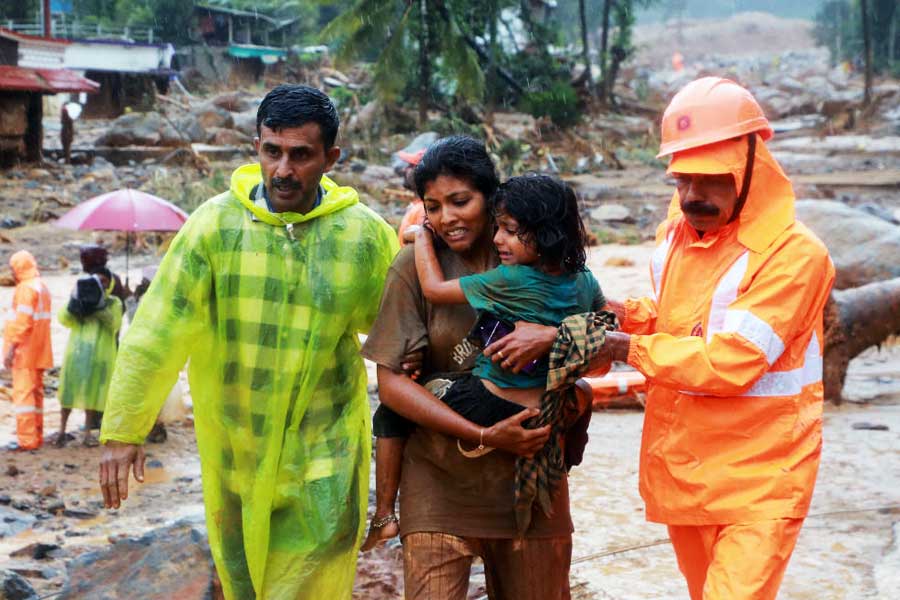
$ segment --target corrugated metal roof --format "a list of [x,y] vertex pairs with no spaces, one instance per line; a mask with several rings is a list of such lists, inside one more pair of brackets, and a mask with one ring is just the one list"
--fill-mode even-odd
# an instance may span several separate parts
[[98,83],[83,77],[72,71],[64,69],[34,69],[14,66],[0,65],[0,90],[27,91],[47,93],[72,92],[84,92],[93,93],[98,91],[100,87]]

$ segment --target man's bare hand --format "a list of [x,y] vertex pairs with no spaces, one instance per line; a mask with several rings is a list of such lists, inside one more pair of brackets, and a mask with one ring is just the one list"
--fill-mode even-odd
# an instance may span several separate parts
[[551,426],[547,425],[536,429],[526,429],[522,427],[522,422],[539,414],[539,410],[535,408],[528,408],[484,430],[483,441],[485,445],[500,449],[523,457],[530,458],[544,446],[549,438]]
[[413,380],[417,380],[421,375],[421,371],[424,359],[424,350],[418,350],[407,353],[401,360],[401,368],[404,374]]
[[133,469],[135,479],[142,483],[144,479],[144,467],[145,455],[143,446],[112,441],[105,445],[100,464],[99,481],[106,508],[119,508],[121,504],[128,496],[128,482],[129,470]]
[[484,350],[484,354],[490,358],[495,363],[499,362],[501,367],[514,373],[518,372],[533,361],[548,355],[557,335],[558,328],[520,321],[515,324],[514,331],[489,345]]

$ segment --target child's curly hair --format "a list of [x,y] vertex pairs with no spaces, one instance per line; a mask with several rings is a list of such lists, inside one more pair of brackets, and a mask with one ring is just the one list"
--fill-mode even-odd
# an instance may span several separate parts
[[494,215],[504,213],[515,219],[519,226],[518,236],[525,244],[532,245],[538,253],[538,266],[545,270],[560,270],[570,273],[576,273],[585,269],[587,236],[579,211],[577,196],[571,187],[555,177],[534,173],[528,173],[512,177],[498,187],[494,197]]

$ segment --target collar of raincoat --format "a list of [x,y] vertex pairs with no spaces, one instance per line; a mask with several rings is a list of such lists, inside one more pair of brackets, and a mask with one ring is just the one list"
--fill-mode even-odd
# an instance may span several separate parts
[[304,214],[292,212],[273,213],[262,206],[257,205],[251,197],[251,193],[254,187],[262,182],[262,175],[259,163],[241,166],[232,173],[230,190],[239,200],[257,219],[271,225],[280,226],[288,224],[302,223],[327,214],[333,213],[355,204],[359,201],[358,193],[353,188],[346,186],[340,186],[328,177],[323,175],[320,184],[324,190],[324,194],[319,205],[309,212]]
[[[795,198],[791,183],[762,140],[758,137],[749,194],[738,220],[738,240],[743,246],[756,253],[764,252],[795,220],[794,202]],[[745,136],[675,153],[666,172],[714,174],[731,173],[735,181],[736,189],[740,190],[744,178],[748,144]],[[674,219],[681,216],[678,193],[674,192],[667,217]]]
[[12,254],[9,262],[17,281],[24,281],[33,279],[39,276],[36,260],[30,252],[22,250]]

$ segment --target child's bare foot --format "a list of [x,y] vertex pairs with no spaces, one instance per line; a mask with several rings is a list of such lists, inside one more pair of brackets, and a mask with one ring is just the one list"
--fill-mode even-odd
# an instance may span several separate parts
[[368,534],[361,547],[361,551],[368,551],[383,543],[399,534],[398,518],[393,512],[385,516],[379,517],[375,515],[370,525]]

